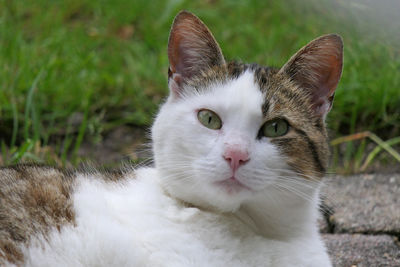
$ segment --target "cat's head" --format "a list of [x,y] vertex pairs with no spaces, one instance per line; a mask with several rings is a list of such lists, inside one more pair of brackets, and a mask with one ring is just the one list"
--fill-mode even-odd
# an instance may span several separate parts
[[341,76],[343,47],[341,38],[336,35],[325,35],[311,42],[299,51],[280,69],[237,63],[226,63],[219,46],[206,26],[194,14],[184,11],[176,15],[169,38],[168,53],[170,65],[168,74],[170,94],[166,102],[161,108],[152,130],[155,162],[165,188],[170,194],[185,201],[196,205],[213,207],[225,211],[235,210],[242,204],[260,195],[285,190],[296,192],[296,183],[318,180],[324,173],[327,165],[329,153],[324,119],[332,105],[335,89]]

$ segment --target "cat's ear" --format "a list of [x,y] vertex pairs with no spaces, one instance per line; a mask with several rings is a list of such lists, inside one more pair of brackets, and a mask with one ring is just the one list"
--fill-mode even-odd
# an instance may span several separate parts
[[318,38],[312,41],[300,50],[281,68],[280,72],[288,75],[290,79],[310,94],[313,109],[316,114],[324,118],[331,108],[334,96],[335,90],[341,77],[343,61],[343,44],[341,36],[330,34]]
[[181,11],[175,18],[170,33],[168,47],[169,68],[168,73],[169,78],[168,81],[171,92],[178,97],[185,81],[193,76],[214,66],[226,64],[220,48],[209,29],[207,27],[200,19],[191,13],[186,11]]

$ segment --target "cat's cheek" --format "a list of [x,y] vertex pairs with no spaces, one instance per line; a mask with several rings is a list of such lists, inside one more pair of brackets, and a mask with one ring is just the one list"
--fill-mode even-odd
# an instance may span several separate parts
[[183,138],[177,141],[180,143],[191,144],[186,148],[191,150],[194,155],[199,162],[198,164],[201,165],[201,164],[206,165],[219,164],[222,157],[221,138],[221,134],[215,131],[208,129],[203,126],[197,126],[197,124],[195,128],[190,129],[190,134],[189,132],[183,140]]
[[193,169],[195,176],[202,177],[204,182],[209,184],[214,183],[221,180],[229,178],[230,174],[229,168],[227,164],[222,160],[221,151],[218,147],[214,147],[209,151],[207,155],[200,157],[193,162]]
[[253,176],[256,178],[260,188],[261,189],[272,184],[281,173],[282,170],[285,171],[287,170],[286,156],[282,154],[280,150],[272,143],[268,140],[261,140],[255,143],[255,148],[253,152],[253,161],[247,166],[248,172],[247,174],[251,177]]

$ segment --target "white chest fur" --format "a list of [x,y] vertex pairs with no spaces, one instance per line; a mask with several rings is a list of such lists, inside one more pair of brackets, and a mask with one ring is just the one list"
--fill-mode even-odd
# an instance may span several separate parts
[[127,180],[125,184],[106,184],[90,177],[83,178],[74,196],[76,215],[76,226],[65,227],[59,232],[55,229],[46,241],[42,238],[35,239],[25,251],[27,265],[34,266],[228,266],[330,266],[324,247],[318,237],[285,240],[273,240],[256,234],[251,227],[235,214],[223,214],[187,206],[165,194],[158,182],[157,172],[153,169],[143,169],[138,172],[136,178]]

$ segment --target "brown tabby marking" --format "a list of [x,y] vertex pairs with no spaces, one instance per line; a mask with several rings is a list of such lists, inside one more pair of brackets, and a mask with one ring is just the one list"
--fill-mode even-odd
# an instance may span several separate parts
[[312,103],[308,94],[301,88],[286,76],[279,73],[274,73],[267,81],[265,88],[265,102],[268,103],[269,109],[265,116],[266,121],[277,117],[286,119],[291,126],[290,132],[286,136],[271,139],[271,142],[277,145],[288,158],[287,163],[296,171],[302,174],[306,177],[322,177],[326,170],[328,163],[329,154],[328,139],[323,118],[317,115],[313,112]]
[[71,196],[74,178],[54,168],[23,165],[7,168],[0,168],[0,242],[0,265],[5,264],[4,260],[14,263],[22,262],[23,258],[19,245],[29,242],[31,236],[41,234],[45,235],[53,226],[60,230],[61,226],[65,224],[74,224],[75,216],[72,206]]
[[105,182],[120,182],[127,176],[125,171],[104,171],[101,173],[97,170],[88,166],[81,171],[62,171],[52,167],[33,165],[18,165],[14,166],[0,168],[0,267],[7,262],[18,264],[23,263],[23,256],[20,246],[28,244],[32,237],[41,235],[46,236],[50,230],[55,229],[60,231],[63,226],[69,224],[75,225],[75,213],[73,209],[73,201],[71,198],[76,185],[75,178],[79,173],[92,176]]

